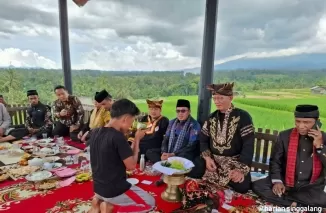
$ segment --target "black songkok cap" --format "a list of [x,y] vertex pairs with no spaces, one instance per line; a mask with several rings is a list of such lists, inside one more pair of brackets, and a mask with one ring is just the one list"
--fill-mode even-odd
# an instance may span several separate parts
[[300,118],[319,118],[319,111],[318,106],[314,105],[297,105],[295,111],[295,117]]
[[177,102],[176,108],[177,107],[186,107],[190,109],[190,102],[187,100],[183,99],[179,99]]
[[96,92],[94,96],[94,100],[95,99],[99,92]]
[[38,92],[35,90],[28,90],[27,92],[27,96],[36,95],[38,95]]
[[112,96],[105,90],[103,90],[99,92],[95,95],[95,100],[99,103],[101,103],[104,99],[108,98],[112,98]]

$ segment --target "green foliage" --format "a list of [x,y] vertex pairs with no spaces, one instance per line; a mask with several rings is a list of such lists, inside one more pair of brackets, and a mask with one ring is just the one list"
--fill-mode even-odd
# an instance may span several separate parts
[[[326,112],[322,107],[326,106],[326,96],[311,95],[309,88],[314,86],[323,84],[326,80],[325,70],[305,71],[281,71],[259,70],[239,70],[237,71],[219,71],[214,73],[214,83],[221,83],[233,81],[236,83],[235,90],[240,92],[245,95],[235,98],[234,102],[236,106],[248,111],[252,116],[256,127],[266,128],[280,130],[292,127],[294,123],[293,118],[293,110],[297,104],[317,104],[320,108],[322,118],[321,120],[326,122]],[[198,98],[197,95],[199,91],[199,75],[190,73],[185,74],[181,71],[167,72],[105,72],[89,70],[72,71],[73,83],[73,93],[80,97],[93,98],[95,92],[106,88],[116,99],[121,98],[129,98],[134,100],[142,111],[147,111],[147,107],[145,99],[150,98],[150,99],[164,97],[163,113],[170,118],[175,117],[175,105],[177,100],[182,97],[191,101],[192,109],[192,115],[196,118]],[[37,89],[39,93],[41,100],[46,103],[52,102],[55,99],[53,91],[54,85],[63,84],[63,75],[62,70],[24,69],[0,69],[0,94],[3,94],[8,104],[26,104],[27,100],[26,95],[26,91],[32,89]],[[215,109],[214,105],[211,110]]]

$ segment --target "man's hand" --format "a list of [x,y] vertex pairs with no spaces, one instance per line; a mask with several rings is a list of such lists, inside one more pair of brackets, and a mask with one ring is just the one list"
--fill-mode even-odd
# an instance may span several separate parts
[[212,172],[216,170],[217,168],[215,163],[213,159],[209,157],[207,157],[205,158],[206,164],[206,169]]
[[312,129],[308,132],[308,136],[312,137],[314,139],[313,142],[313,143],[316,148],[320,148],[323,143],[322,134],[320,129],[317,125],[317,130],[313,129]]
[[285,187],[283,183],[275,183],[273,186],[272,190],[274,194],[280,197],[285,193]]
[[67,116],[68,113],[66,109],[62,109],[59,114],[59,115],[63,117],[63,116]]
[[139,141],[145,136],[145,132],[147,131],[138,129],[135,134],[135,141]]
[[244,174],[241,172],[237,170],[232,170],[229,172],[229,176],[233,182],[238,183],[242,183],[244,180]]
[[32,135],[34,134],[34,129],[32,128],[28,128],[29,133]]
[[78,129],[80,127],[77,125],[73,125],[71,126],[70,127],[70,132],[72,132]]
[[89,133],[88,131],[84,134],[83,134],[80,140],[85,143],[86,143],[86,138]]
[[77,138],[81,140],[82,136],[83,138],[83,133],[84,132],[80,131],[77,136]]
[[4,135],[4,129],[2,128],[0,128],[0,137]]
[[169,156],[169,153],[164,153],[161,155],[161,160],[164,161],[162,160],[167,160]]

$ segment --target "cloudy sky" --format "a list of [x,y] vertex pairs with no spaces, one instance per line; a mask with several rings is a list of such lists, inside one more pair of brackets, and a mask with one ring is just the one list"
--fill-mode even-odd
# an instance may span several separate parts
[[[91,0],[81,9],[70,0],[68,4],[70,35],[71,60],[73,69],[128,70],[173,70],[196,67],[200,67],[205,7],[205,0]],[[217,26],[215,63],[221,63],[243,57],[268,57],[283,56],[304,53],[326,53],[326,0],[220,0]],[[60,36],[59,31],[58,0],[10,0],[0,6],[0,66],[32,67],[55,68],[61,68]]]

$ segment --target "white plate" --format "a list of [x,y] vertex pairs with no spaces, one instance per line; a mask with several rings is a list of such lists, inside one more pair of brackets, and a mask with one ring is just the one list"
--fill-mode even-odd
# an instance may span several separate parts
[[56,156],[49,156],[51,157],[46,157],[42,159],[46,162],[54,162],[60,160],[60,157]]
[[33,182],[42,181],[47,179],[51,177],[52,175],[52,173],[48,171],[37,171],[39,172],[35,172],[26,176],[26,180]]
[[135,178],[128,178],[127,180],[130,184],[135,185],[139,183],[139,180]]
[[28,149],[32,149],[34,147],[30,145],[27,146],[23,146],[22,149],[27,150]]
[[54,163],[53,168],[51,169],[56,169],[62,167],[62,163]]

